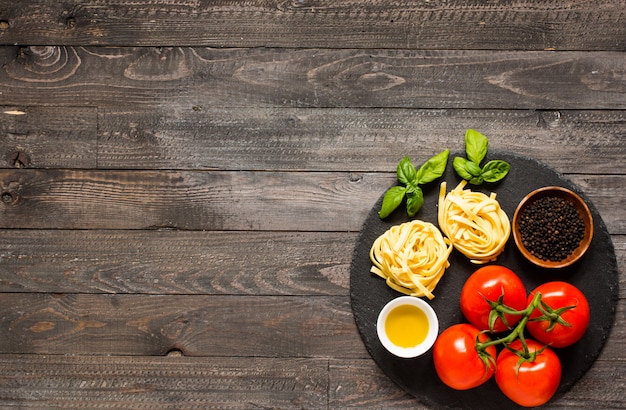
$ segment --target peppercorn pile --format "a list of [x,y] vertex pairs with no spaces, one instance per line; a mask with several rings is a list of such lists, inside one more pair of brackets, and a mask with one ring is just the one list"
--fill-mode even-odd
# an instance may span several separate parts
[[524,247],[537,258],[556,262],[564,260],[576,250],[584,236],[584,221],[572,203],[564,198],[547,196],[538,199],[527,206],[520,215],[519,222],[519,230]]

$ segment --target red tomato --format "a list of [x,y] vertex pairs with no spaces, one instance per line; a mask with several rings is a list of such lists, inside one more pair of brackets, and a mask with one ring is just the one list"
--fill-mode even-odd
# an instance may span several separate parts
[[[496,303],[503,294],[502,303],[515,310],[522,310],[526,308],[526,289],[520,278],[512,271],[505,267],[497,265],[487,265],[476,270],[467,280],[462,289],[460,299],[460,306],[465,318],[480,330],[489,330],[489,318],[492,309],[486,299]],[[506,325],[499,316],[493,326],[493,332],[502,332],[508,329]],[[520,315],[503,314],[509,326],[513,326],[521,319]]]
[[[503,349],[497,359],[495,380],[501,391],[510,399],[519,405],[527,407],[539,406],[550,400],[558,388],[560,383],[562,370],[559,358],[550,348],[546,347],[542,352],[538,354],[532,362],[522,362],[518,369],[519,356],[507,349]],[[526,343],[530,352],[536,352],[545,346],[533,340],[526,339]],[[518,339],[509,346],[517,350],[522,349],[522,342]]]
[[532,321],[532,319],[543,315],[538,309],[534,310],[527,325],[527,329],[534,338],[543,343],[555,347],[559,348],[568,346],[578,341],[585,333],[589,323],[590,315],[590,311],[588,301],[582,292],[574,286],[565,282],[556,281],[542,284],[532,291],[527,302],[530,302],[536,293],[542,293],[541,301],[545,303],[553,309],[556,310],[570,306],[574,306],[574,308],[566,310],[561,313],[561,318],[572,326],[566,326],[557,322],[552,329],[549,329],[552,321],[548,320]]
[[[433,358],[436,371],[440,379],[448,386],[457,390],[467,390],[478,386],[487,381],[493,375],[495,368],[494,364],[488,361],[488,366],[483,361],[475,347],[477,337],[480,333],[479,339],[481,343],[489,340],[489,337],[470,324],[457,324],[448,328],[439,335],[433,347]],[[496,350],[494,345],[485,350],[494,360],[496,356]]]

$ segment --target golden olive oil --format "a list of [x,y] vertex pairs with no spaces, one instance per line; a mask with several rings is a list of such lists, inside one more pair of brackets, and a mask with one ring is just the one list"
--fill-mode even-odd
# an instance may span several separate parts
[[385,331],[390,341],[395,345],[400,347],[409,348],[417,346],[425,340],[428,332],[429,322],[425,313],[418,307],[411,305],[400,305],[390,311],[385,323]]

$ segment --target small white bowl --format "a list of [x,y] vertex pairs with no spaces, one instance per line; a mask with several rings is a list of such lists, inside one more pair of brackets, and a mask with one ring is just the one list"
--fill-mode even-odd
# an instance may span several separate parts
[[[413,358],[421,355],[427,352],[433,345],[438,335],[438,319],[436,313],[428,303],[419,298],[411,296],[402,296],[392,300],[385,305],[379,314],[377,321],[377,332],[379,339],[383,345],[388,351],[397,356],[403,358]],[[385,329],[385,326],[391,312],[403,305],[414,306],[423,312],[427,318],[428,326],[425,339],[415,346],[404,347],[394,344],[390,339]]]

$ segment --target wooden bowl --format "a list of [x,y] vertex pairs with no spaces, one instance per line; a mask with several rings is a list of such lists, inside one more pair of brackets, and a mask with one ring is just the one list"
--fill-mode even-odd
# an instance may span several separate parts
[[[526,259],[538,266],[545,268],[561,268],[566,267],[574,263],[582,257],[589,247],[593,236],[593,223],[592,216],[588,207],[581,197],[569,189],[557,186],[548,186],[533,191],[523,198],[517,207],[514,216],[512,224],[512,228],[514,239],[518,249]],[[582,219],[584,226],[584,232],[583,237],[578,246],[566,257],[558,261],[541,259],[533,254],[524,245],[520,228],[520,218],[529,206],[539,199],[545,197],[554,197],[568,200],[574,207]]]

